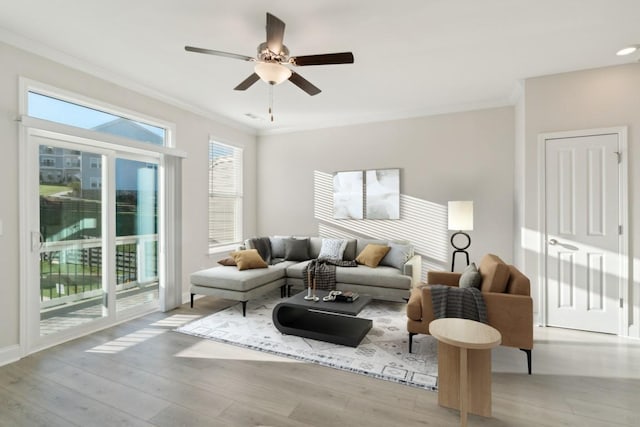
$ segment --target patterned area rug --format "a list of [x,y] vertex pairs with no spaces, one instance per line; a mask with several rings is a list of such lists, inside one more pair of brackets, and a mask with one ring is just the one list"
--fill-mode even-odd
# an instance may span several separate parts
[[180,327],[176,331],[183,333],[318,364],[430,390],[437,390],[437,341],[431,336],[414,336],[413,353],[408,353],[408,334],[406,328],[406,304],[378,301],[372,301],[358,316],[373,320],[373,327],[357,348],[348,347],[299,337],[281,334],[274,326],[272,320],[272,310],[281,300],[279,290],[247,303],[247,316],[243,318],[240,303],[228,308]]

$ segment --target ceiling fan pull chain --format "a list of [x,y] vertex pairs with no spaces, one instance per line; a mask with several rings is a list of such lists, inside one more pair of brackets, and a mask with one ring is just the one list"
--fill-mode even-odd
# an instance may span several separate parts
[[271,122],[275,121],[274,120],[273,111],[273,85],[270,85],[269,88],[269,113]]

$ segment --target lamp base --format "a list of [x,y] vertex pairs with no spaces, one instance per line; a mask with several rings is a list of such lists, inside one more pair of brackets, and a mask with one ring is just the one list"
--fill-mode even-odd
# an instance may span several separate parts
[[[463,253],[466,257],[467,266],[470,264],[469,255],[466,249],[470,247],[471,241],[470,237],[468,234],[461,231],[452,234],[451,239],[451,245],[455,249],[452,255],[452,261],[451,270],[453,273],[455,266],[455,261],[457,253]],[[467,240],[466,246],[458,246],[454,243],[454,239],[457,235],[461,235],[466,236]]]

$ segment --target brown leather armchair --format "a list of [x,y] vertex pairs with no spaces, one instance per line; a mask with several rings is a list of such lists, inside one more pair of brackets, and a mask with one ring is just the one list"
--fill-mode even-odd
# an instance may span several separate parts
[[[498,256],[491,254],[486,254],[481,260],[478,269],[482,277],[481,290],[487,311],[488,324],[497,329],[502,334],[502,341],[501,345],[518,348],[526,353],[527,359],[528,373],[531,374],[531,353],[533,346],[533,303],[530,293],[530,280],[513,266],[505,264]],[[427,277],[427,283],[416,286],[412,291],[407,307],[409,342],[409,352],[412,352],[412,339],[415,334],[429,334],[429,324],[434,318],[430,288],[429,284],[439,284],[451,286],[457,286],[461,273],[429,271]]]

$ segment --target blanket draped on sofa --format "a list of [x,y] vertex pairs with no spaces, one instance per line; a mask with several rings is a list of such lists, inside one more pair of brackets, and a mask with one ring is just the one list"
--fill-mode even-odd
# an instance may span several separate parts
[[487,323],[487,315],[486,306],[480,290],[474,287],[462,288],[435,284],[437,285],[430,285],[432,300],[433,313],[435,318],[461,318],[479,321],[483,323]]
[[331,290],[335,290],[336,286],[336,266],[347,267],[357,267],[356,261],[352,261],[328,259],[312,259],[303,270],[303,278],[305,289],[313,285],[315,280],[315,285],[316,289]]

